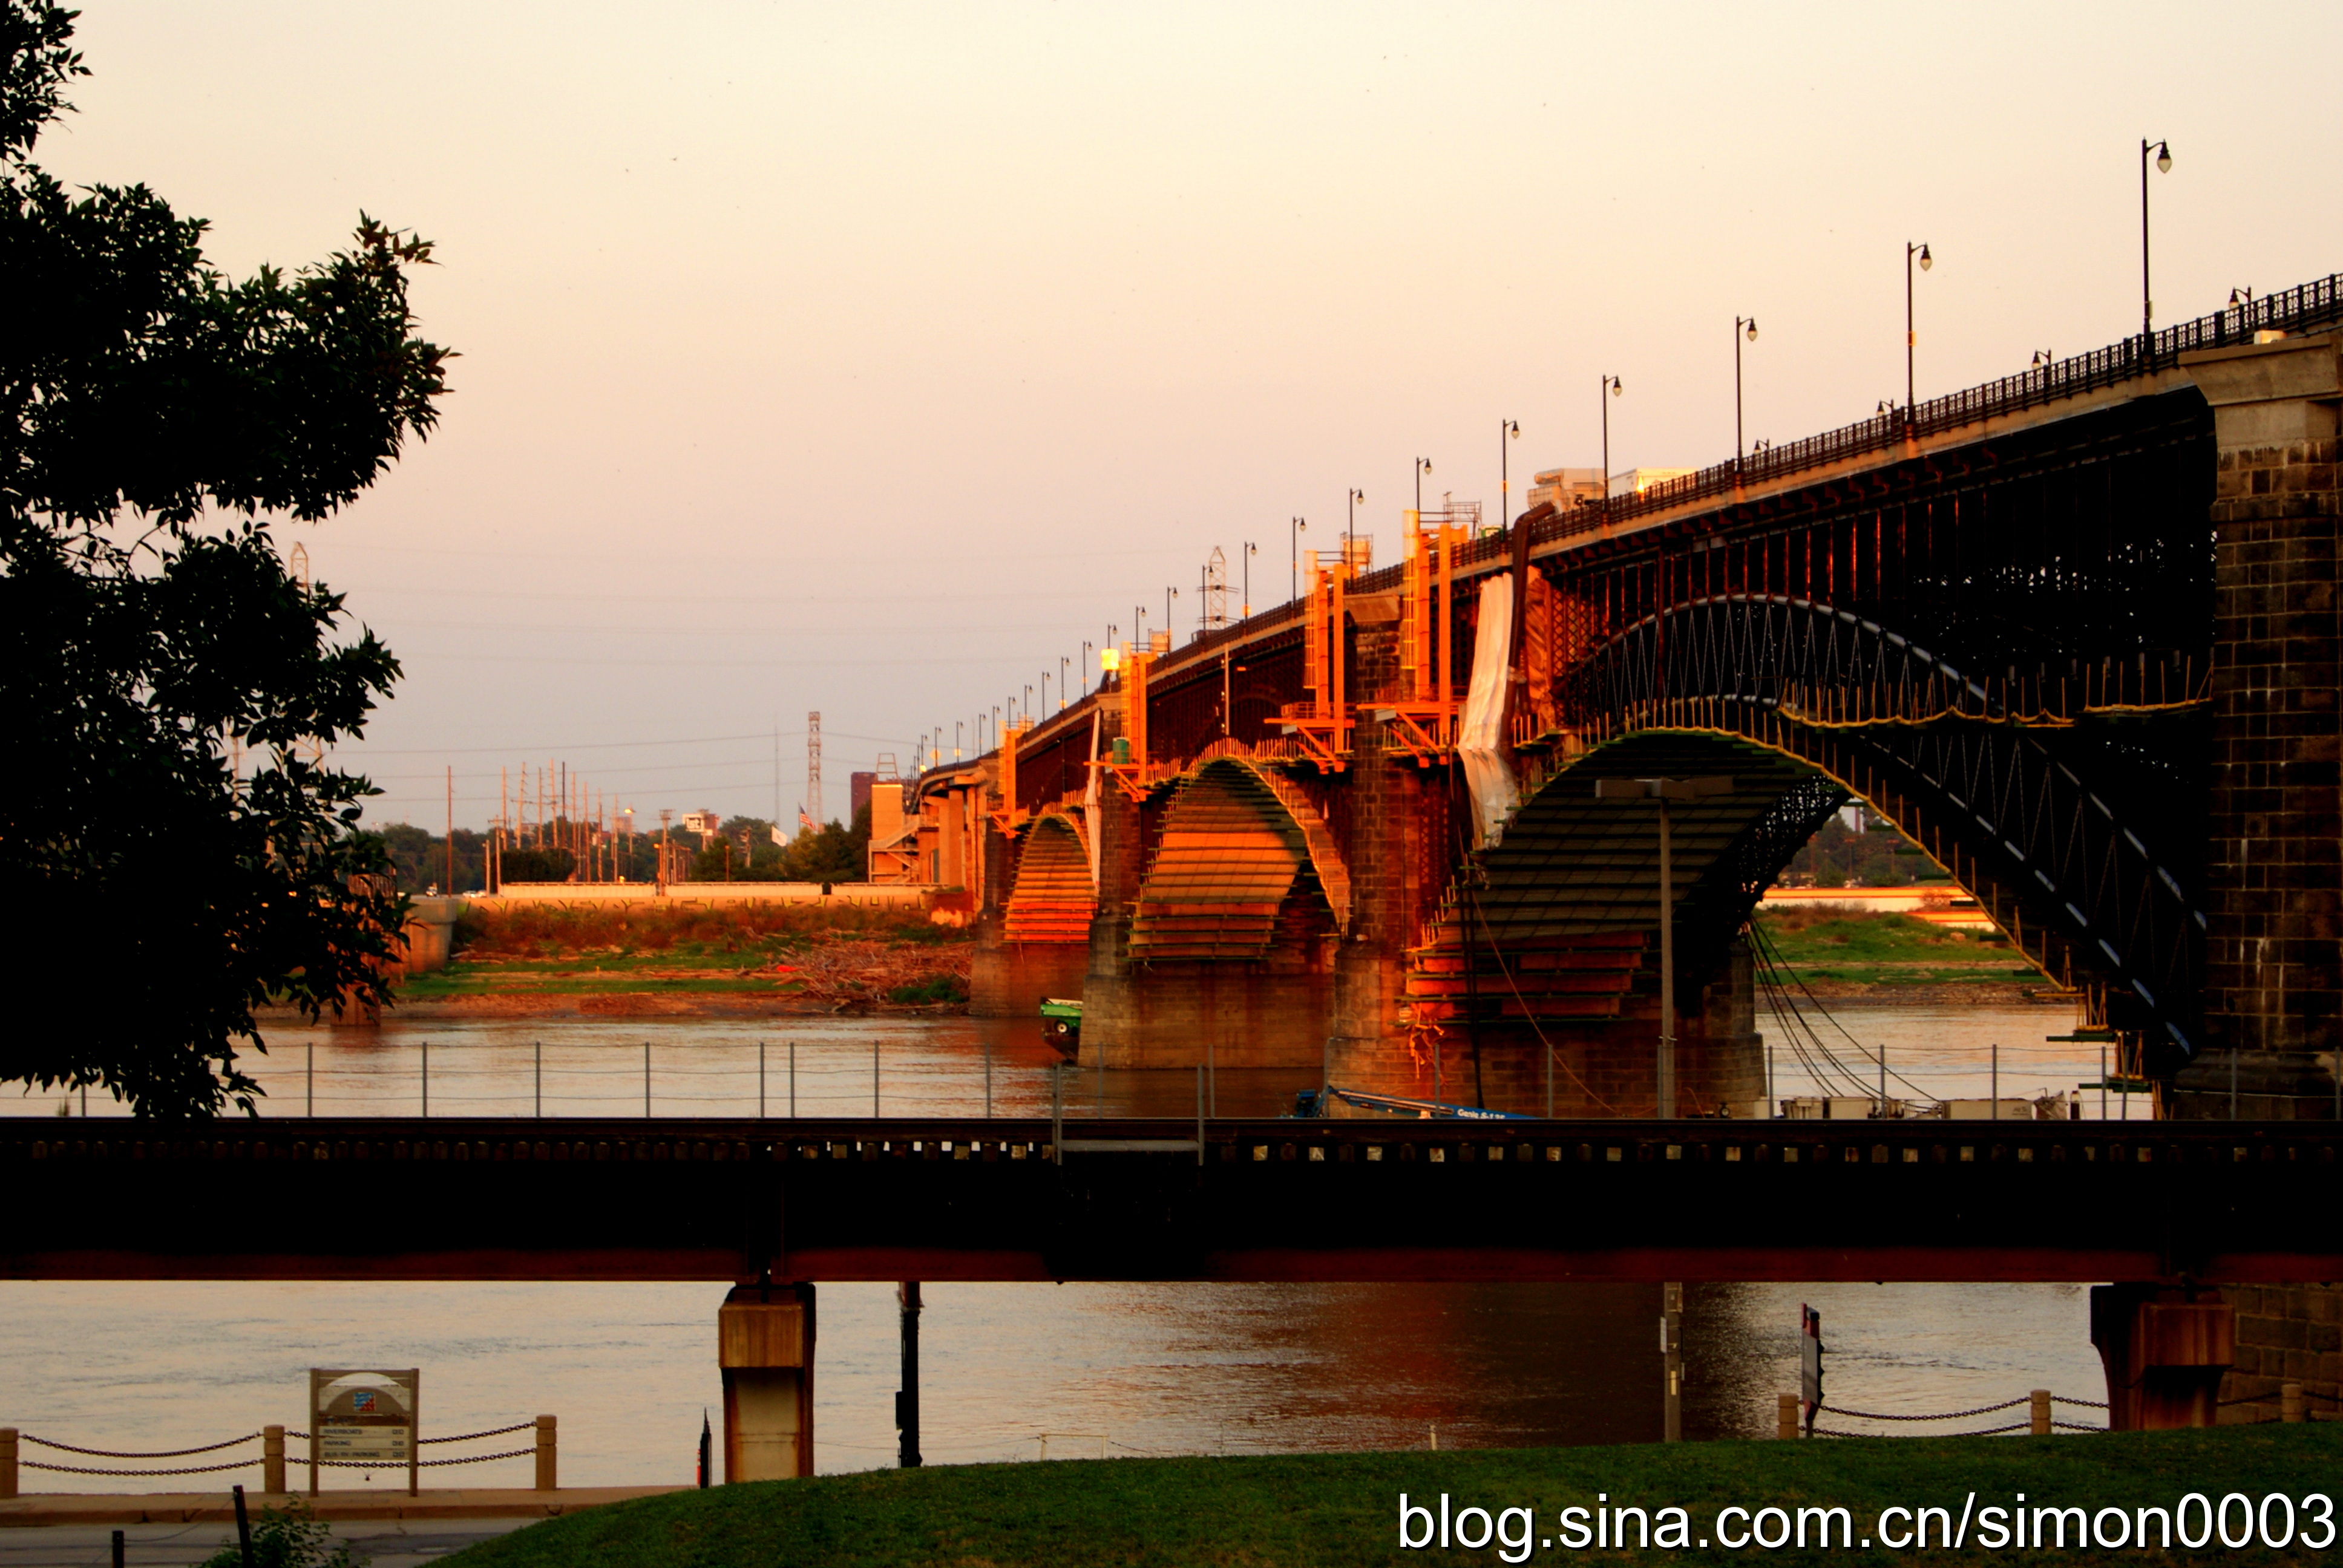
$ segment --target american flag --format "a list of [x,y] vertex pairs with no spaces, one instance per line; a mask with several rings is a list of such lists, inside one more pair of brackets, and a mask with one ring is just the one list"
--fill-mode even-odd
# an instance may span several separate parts
[[799,830],[804,833],[814,833],[819,831],[818,826],[800,805],[798,815],[798,820]]

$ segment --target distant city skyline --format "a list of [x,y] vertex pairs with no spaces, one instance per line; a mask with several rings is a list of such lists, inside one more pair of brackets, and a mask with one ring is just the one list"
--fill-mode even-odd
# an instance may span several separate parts
[[424,335],[458,349],[440,431],[340,518],[281,530],[407,663],[398,693],[340,759],[384,785],[368,819],[438,828],[451,764],[459,826],[487,822],[500,767],[564,760],[630,808],[769,812],[778,722],[785,810],[803,792],[803,714],[821,709],[833,779],[972,723],[1096,643],[1173,585],[1184,637],[1200,563],[1252,540],[1254,607],[1282,602],[1290,517],[1309,518],[1302,548],[1338,538],[1351,487],[1387,561],[1423,456],[1426,490],[1497,508],[1498,420],[1521,422],[1509,463],[1516,511],[1536,470],[1598,466],[1598,377],[1624,376],[1610,429],[1612,471],[1717,463],[1734,451],[1733,320],[1764,318],[1743,357],[1746,437],[1784,442],[1861,417],[1904,391],[1905,245],[1934,247],[1916,296],[1921,398],[2117,340],[2138,329],[2138,138],[2168,139],[2176,166],[2152,178],[2157,319],[2168,324],[2343,267],[2343,212],[2304,195],[2303,166],[2338,129],[2324,68],[2343,41],[2343,14],[2299,4],[2255,14],[2286,48],[2239,66],[2204,46],[2228,13],[2200,6],[1876,8],[1192,6],[1169,13],[1015,5],[838,8],[723,5],[661,16],[609,5],[287,8],[90,1],[76,39],[94,73],[34,156],[68,184],[142,182],[212,226],[207,252],[230,275],[316,259],[345,243],[361,208],[439,246],[414,296]]

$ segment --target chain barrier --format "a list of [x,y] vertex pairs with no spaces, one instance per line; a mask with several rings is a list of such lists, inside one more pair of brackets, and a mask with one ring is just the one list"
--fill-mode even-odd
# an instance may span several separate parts
[[242,1437],[203,1446],[174,1451],[108,1451],[77,1446],[39,1438],[28,1433],[19,1433],[19,1442],[89,1456],[129,1459],[136,1458],[181,1457],[221,1450],[260,1439],[265,1434],[256,1431]]
[[458,1435],[417,1439],[418,1446],[430,1444],[463,1442],[534,1429],[535,1421],[527,1421],[502,1427]]
[[1996,1412],[2028,1403],[2030,1396],[2022,1396],[1998,1403],[1939,1414],[1883,1414],[1818,1404],[1817,1409],[1833,1414],[1869,1420],[1897,1422],[1929,1422],[1967,1418],[1973,1416]]
[[264,1463],[264,1459],[256,1457],[245,1461],[203,1466],[156,1469],[116,1469],[50,1464],[37,1462],[18,1460],[19,1468],[75,1474],[125,1477],[183,1475],[214,1473],[259,1466]]
[[[191,1467],[124,1469],[56,1464],[25,1459],[17,1461],[21,1469],[71,1474],[117,1477],[142,1477],[205,1474],[260,1466],[267,1462],[265,1455],[241,1461]],[[264,1432],[256,1432],[240,1438],[185,1450],[152,1452],[112,1451],[81,1447],[20,1433],[18,1441],[64,1452],[96,1457],[123,1458],[179,1457],[214,1452],[262,1439]],[[453,1466],[533,1455],[538,1451],[533,1446],[494,1453],[417,1461],[418,1468]],[[314,1464],[337,1468],[387,1472],[404,1468],[395,1462],[314,1460],[287,1452],[282,1462],[295,1467]],[[534,1429],[534,1420],[498,1428],[460,1434],[419,1439],[417,1444],[460,1442]],[[310,1441],[311,1432],[288,1429],[283,1434],[287,1441]]]

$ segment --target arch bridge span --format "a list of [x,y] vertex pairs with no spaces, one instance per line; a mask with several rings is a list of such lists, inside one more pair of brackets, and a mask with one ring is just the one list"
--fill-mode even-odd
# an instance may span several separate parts
[[[2089,359],[2097,373],[1931,404],[1906,428],[1824,440],[1653,496],[1525,513],[1501,538],[1466,540],[1441,518],[1409,518],[1400,566],[1355,578],[1330,565],[1302,601],[1147,658],[974,767],[920,780],[923,820],[957,799],[991,849],[974,858],[983,910],[1004,909],[1038,813],[1078,809],[1094,839],[1091,923],[1081,939],[1086,1052],[1125,1062],[1261,1060],[1316,1076],[1536,1111],[1553,1060],[1562,1110],[1591,1115],[1649,1111],[1657,1021],[1658,855],[1649,808],[1594,797],[1599,777],[1729,776],[1733,790],[1683,809],[1674,875],[1678,996],[1694,1101],[1745,1108],[1763,1091],[1742,927],[1756,897],[1828,812],[1857,798],[1899,826],[2117,1045],[2122,1067],[2157,1078],[2177,1110],[2232,1065],[2274,1114],[2328,1095],[2343,1009],[2343,790],[2335,427],[2343,399],[2342,308],[2331,280],[2297,294],[2281,339],[2200,324]],[[1249,897],[1256,940],[1172,954],[1150,883],[1172,867],[1199,887],[1262,855],[1297,869],[1283,892]],[[1265,1030],[1263,1008],[1160,1009],[1204,984],[1222,1000],[1257,995],[1294,1018]],[[1208,798],[1255,821],[1195,829]]]

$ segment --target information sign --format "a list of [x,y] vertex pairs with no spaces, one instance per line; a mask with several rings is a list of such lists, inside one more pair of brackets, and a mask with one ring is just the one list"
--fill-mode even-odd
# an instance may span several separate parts
[[311,1369],[310,1375],[311,1494],[317,1494],[321,1470],[325,1464],[406,1469],[410,1496],[417,1493],[417,1427],[419,1400],[419,1370]]

